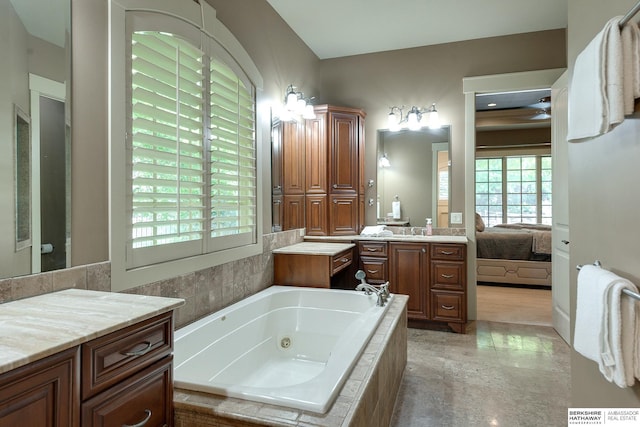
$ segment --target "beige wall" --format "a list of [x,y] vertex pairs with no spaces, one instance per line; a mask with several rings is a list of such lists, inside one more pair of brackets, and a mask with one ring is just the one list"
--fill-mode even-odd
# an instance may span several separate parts
[[[640,209],[640,194],[638,160],[640,156],[640,123],[637,113],[635,119],[628,119],[610,133],[586,142],[569,144],[569,200],[571,265],[590,263],[599,258],[604,267],[635,282],[640,284],[640,264],[638,260],[638,213]],[[640,407],[640,387],[637,382],[634,388],[621,389],[603,379],[595,363],[584,358],[576,352],[572,352],[572,406],[577,407]],[[637,0],[621,0],[614,2],[604,2],[596,0],[569,0],[568,58],[570,73],[576,57],[611,17],[624,14],[635,4]],[[572,331],[575,314],[577,272],[572,269],[571,293]]]
[[[451,212],[464,212],[464,164],[465,152],[464,129],[464,95],[462,91],[462,78],[466,77],[553,68],[562,68],[566,66],[566,43],[564,30],[547,31],[445,44],[326,60],[321,63],[322,92],[323,102],[362,108],[367,112],[366,127],[367,142],[365,179],[376,179],[376,129],[387,128],[386,119],[390,105],[427,106],[435,102],[443,123],[451,125],[452,193]],[[366,211],[367,223],[373,223],[376,211],[375,204]],[[376,187],[367,190],[366,198],[376,198]]]

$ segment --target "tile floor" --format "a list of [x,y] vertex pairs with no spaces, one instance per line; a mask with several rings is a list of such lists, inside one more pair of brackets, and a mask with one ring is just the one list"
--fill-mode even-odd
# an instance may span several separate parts
[[570,397],[570,348],[551,327],[483,321],[475,321],[469,327],[466,335],[409,328],[408,341],[408,361],[391,423],[391,427],[433,427],[530,426],[566,426],[566,413]]

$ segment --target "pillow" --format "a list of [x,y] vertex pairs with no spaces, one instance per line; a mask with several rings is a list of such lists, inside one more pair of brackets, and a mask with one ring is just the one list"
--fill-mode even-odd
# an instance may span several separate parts
[[484,231],[485,227],[485,225],[481,216],[477,213],[475,213],[475,227],[477,232],[481,232]]

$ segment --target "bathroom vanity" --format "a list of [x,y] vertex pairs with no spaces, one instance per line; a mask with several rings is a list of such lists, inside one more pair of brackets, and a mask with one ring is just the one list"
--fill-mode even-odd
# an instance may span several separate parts
[[69,289],[0,305],[0,323],[2,330],[0,341],[0,425],[67,426],[122,425],[173,425],[173,386],[172,382],[173,310],[185,302],[180,299]]
[[[467,240],[465,236],[436,235],[431,236],[409,235],[395,235],[387,237],[369,237],[357,235],[349,236],[306,237],[306,243],[320,245],[330,243],[352,243],[357,246],[353,256],[353,271],[359,269],[365,271],[367,283],[380,284],[389,281],[391,293],[404,294],[409,296],[407,307],[409,326],[421,328],[439,328],[448,329],[464,334],[467,321]],[[354,289],[358,282],[351,273],[346,288]],[[276,276],[280,273],[276,263]]]
[[326,243],[304,242],[274,250],[274,284],[279,285],[305,286],[327,288],[341,288],[340,282],[345,273],[351,271],[354,256],[353,249],[356,245],[352,243]]

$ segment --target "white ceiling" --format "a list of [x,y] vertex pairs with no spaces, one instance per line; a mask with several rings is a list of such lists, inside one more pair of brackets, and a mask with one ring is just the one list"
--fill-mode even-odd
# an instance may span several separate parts
[[489,37],[563,28],[567,27],[567,0],[561,0],[338,0],[267,0],[276,11],[320,59],[331,58]]
[[47,41],[61,47],[65,47],[65,29],[69,29],[70,15],[70,0],[10,0],[13,7],[28,32],[32,35]]

